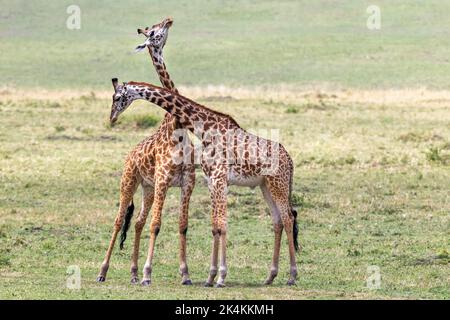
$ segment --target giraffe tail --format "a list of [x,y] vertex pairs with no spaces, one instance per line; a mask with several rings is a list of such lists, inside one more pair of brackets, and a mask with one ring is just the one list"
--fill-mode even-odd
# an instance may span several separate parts
[[299,244],[298,239],[299,229],[297,219],[297,215],[298,215],[297,211],[293,208],[292,203],[291,196],[292,198],[293,180],[294,171],[293,173],[294,166],[293,168],[293,163],[291,163],[291,172],[289,184],[289,201],[291,208],[291,212],[294,218],[293,229],[294,243],[295,251],[298,252],[299,250]]
[[124,221],[122,225],[120,237],[120,248],[122,251],[123,247],[123,246],[127,236],[126,234],[129,228],[132,216],[133,216],[134,208],[134,206],[133,199],[127,209],[127,211],[125,216]]
[[293,209],[291,209],[291,211],[294,217],[293,231],[294,239],[294,243],[295,251],[298,252],[299,250],[298,236],[299,230],[297,220],[297,211]]

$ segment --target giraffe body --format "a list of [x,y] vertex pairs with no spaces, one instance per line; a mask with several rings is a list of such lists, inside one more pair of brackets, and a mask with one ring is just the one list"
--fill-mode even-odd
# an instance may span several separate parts
[[[180,126],[194,133],[200,140],[202,144],[201,158],[201,166],[207,178],[212,204],[212,212],[211,216],[213,240],[210,273],[205,285],[212,287],[215,277],[219,274],[216,286],[223,287],[227,273],[226,254],[227,230],[227,187],[233,184],[253,187],[260,186],[264,197],[271,210],[271,214],[274,227],[275,239],[274,251],[269,276],[264,283],[271,284],[278,273],[279,257],[282,231],[285,230],[289,242],[290,272],[289,285],[295,284],[297,273],[295,253],[298,248],[297,239],[298,229],[296,221],[297,212],[292,207],[290,199],[292,190],[293,170],[293,162],[285,148],[280,144],[257,136],[247,132],[238,125],[236,121],[229,116],[208,108],[173,92],[146,83],[132,82],[117,85],[117,79],[113,79],[114,91],[110,120],[113,124],[122,112],[136,99],[144,99],[159,106],[178,119]],[[218,268],[220,248],[220,265]]]
[[[186,237],[188,225],[188,214],[189,202],[195,183],[195,166],[192,164],[172,161],[178,156],[190,156],[193,146],[187,135],[174,135],[175,131],[180,128],[177,118],[167,113],[158,129],[154,134],[140,142],[127,156],[121,180],[119,213],[116,218],[113,233],[106,256],[101,268],[97,281],[105,281],[110,259],[117,235],[127,219],[131,219],[132,211],[131,207],[133,196],[140,184],[143,194],[140,215],[136,218],[135,235],[131,267],[131,283],[138,283],[138,259],[141,234],[149,212],[152,208],[150,228],[150,240],[148,256],[144,269],[142,284],[148,286],[151,282],[152,260],[154,252],[154,245],[161,226],[161,214],[166,194],[169,187],[181,187],[181,205],[179,219],[180,249],[180,271],[182,278],[182,284],[192,284],[189,275],[186,257]],[[172,24],[172,19],[165,19],[164,21],[142,32],[138,30],[138,34],[148,32],[146,43],[154,66],[164,87],[174,92],[178,92],[168,74],[163,59],[162,50],[165,44],[169,28]],[[126,235],[126,230],[122,230],[122,245]],[[180,145],[182,139],[182,150],[176,150]]]

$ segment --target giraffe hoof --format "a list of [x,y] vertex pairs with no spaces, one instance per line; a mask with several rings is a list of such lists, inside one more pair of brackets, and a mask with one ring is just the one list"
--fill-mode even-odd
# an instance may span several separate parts
[[105,276],[98,276],[96,280],[98,282],[105,282],[106,279]]
[[204,285],[204,287],[213,287],[213,284],[209,282],[205,282]]
[[138,277],[132,277],[130,282],[132,283],[130,284],[138,284],[139,282],[139,281]]
[[291,279],[289,281],[288,279],[287,285],[290,286],[295,286],[296,285],[295,280]]
[[264,285],[271,285],[273,282],[273,280],[271,279],[267,279],[264,281]]
[[182,285],[192,285],[192,281],[189,279],[182,281]]
[[142,280],[141,285],[144,286],[150,286],[151,282],[151,280],[149,279],[145,280]]
[[223,288],[227,286],[223,283],[216,283],[215,288]]

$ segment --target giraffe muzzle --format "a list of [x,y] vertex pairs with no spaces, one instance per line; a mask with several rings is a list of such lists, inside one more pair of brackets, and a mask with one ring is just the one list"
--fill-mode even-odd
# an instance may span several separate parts
[[114,124],[118,119],[118,114],[116,113],[112,113],[110,117],[110,124],[113,125],[114,125]]

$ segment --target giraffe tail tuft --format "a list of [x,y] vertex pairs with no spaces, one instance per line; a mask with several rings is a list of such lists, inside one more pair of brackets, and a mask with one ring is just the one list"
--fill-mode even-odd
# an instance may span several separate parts
[[298,252],[299,250],[298,235],[299,231],[297,219],[297,215],[298,215],[297,211],[293,208],[292,203],[292,199],[293,179],[293,172],[294,168],[292,160],[290,164],[291,168],[291,172],[289,182],[289,202],[291,206],[291,212],[294,218],[293,229],[294,243],[295,251]]
[[134,204],[132,200],[129,206],[128,205],[127,211],[125,216],[124,221],[122,225],[120,239],[120,248],[122,251],[124,243],[126,239],[126,234],[129,228],[132,216],[133,216],[134,208]]
[[293,213],[294,220],[293,229],[294,243],[295,251],[298,252],[299,250],[298,236],[299,230],[297,220],[297,212],[295,209],[291,209],[292,215]]

